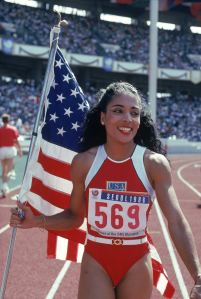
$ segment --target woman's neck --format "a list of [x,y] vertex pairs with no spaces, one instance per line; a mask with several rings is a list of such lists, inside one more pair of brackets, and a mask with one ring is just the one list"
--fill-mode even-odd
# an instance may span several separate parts
[[137,145],[132,142],[133,143],[121,144],[122,145],[118,144],[118,145],[113,143],[111,144],[108,142],[106,142],[106,144],[104,146],[107,156],[108,156],[112,159],[117,161],[121,161],[126,159],[132,156],[133,153],[136,146]]

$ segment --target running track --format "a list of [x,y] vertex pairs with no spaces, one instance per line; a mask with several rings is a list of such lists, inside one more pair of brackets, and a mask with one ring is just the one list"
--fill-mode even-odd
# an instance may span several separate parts
[[[65,299],[76,299],[80,265],[78,264],[69,264],[62,261],[47,260],[45,256],[47,234],[37,229],[29,230],[18,230],[15,243],[15,247],[9,274],[5,296],[4,299]],[[199,255],[201,257],[201,185],[201,155],[182,155],[170,157],[172,169],[174,184],[180,204],[190,224],[195,237]],[[155,209],[153,209],[150,216],[149,225],[149,229],[152,235],[155,244],[162,259],[169,276],[176,287],[176,293],[173,299],[179,299],[183,298],[180,291],[172,264],[158,219]],[[9,211],[10,207],[15,205],[15,201],[9,199],[20,190],[18,188],[10,193],[8,198],[0,200],[0,282],[2,281],[2,277],[4,270],[8,247],[12,230],[8,227]],[[187,289],[189,291],[193,282],[187,271],[178,257],[179,266]],[[157,299],[161,298],[160,294],[154,290],[152,298]]]

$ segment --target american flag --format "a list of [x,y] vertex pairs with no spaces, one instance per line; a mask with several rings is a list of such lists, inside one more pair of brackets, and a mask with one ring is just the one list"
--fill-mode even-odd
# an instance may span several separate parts
[[[44,108],[44,118],[38,130],[37,138],[35,144],[26,172],[19,197],[22,202],[26,200],[35,211],[47,215],[54,215],[69,207],[70,196],[72,189],[72,184],[70,176],[70,167],[73,157],[78,153],[84,118],[89,107],[82,90],[68,64],[65,60],[60,49],[57,48],[55,58],[51,69],[47,88],[48,90]],[[48,232],[48,245],[47,252],[49,258],[68,259],[76,261],[81,259],[84,246],[80,244],[85,242],[85,231],[81,229],[76,229],[73,234],[70,241],[67,239],[71,232]],[[68,253],[67,248],[72,248]]]
[[[58,48],[56,52],[55,59],[52,67],[47,96],[44,111],[44,119],[38,130],[38,134],[36,140],[27,168],[25,176],[19,196],[21,202],[27,201],[36,212],[46,215],[54,215],[69,207],[70,196],[72,188],[72,184],[70,176],[70,166],[73,158],[79,150],[79,144],[81,136],[84,119],[89,106],[79,85],[67,62]],[[86,233],[85,228],[82,227],[68,232],[52,231],[48,231],[47,257],[80,262],[82,257]],[[169,298],[173,297],[174,289],[169,281],[156,250],[152,243],[150,238],[152,261],[154,272],[154,284],[164,297]]]

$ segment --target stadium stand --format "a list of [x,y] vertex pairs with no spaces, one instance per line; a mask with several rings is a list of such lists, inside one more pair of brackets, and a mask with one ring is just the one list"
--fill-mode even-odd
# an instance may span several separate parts
[[[60,38],[60,47],[67,50],[67,52],[105,57],[109,57],[117,61],[121,61],[148,64],[149,46],[149,28],[146,23],[144,18],[140,18],[134,23],[130,25],[120,24],[102,21],[98,20],[95,16],[82,17],[74,15],[68,15],[67,17],[69,24],[66,30],[62,30]],[[190,141],[201,141],[201,97],[190,90],[187,82],[184,90],[171,90],[172,85],[168,83],[164,90],[169,93],[169,96],[164,96],[157,101],[157,124],[161,137],[166,138],[173,136],[177,138],[184,138]],[[21,74],[23,78],[19,80],[19,71],[17,78],[12,75],[15,65],[15,57],[12,57],[13,61],[11,71],[3,65],[4,71],[1,67],[0,94],[0,114],[6,112],[11,114],[13,123],[17,125],[22,134],[30,134],[33,126],[36,114],[42,88],[42,82],[44,75],[44,68],[41,74],[40,78],[26,73]],[[10,39],[15,43],[30,45],[47,47],[49,43],[49,32],[51,27],[56,23],[57,19],[55,13],[49,11],[41,8],[34,8],[0,1],[0,39]],[[183,27],[181,25],[181,30],[168,31],[159,29],[158,62],[160,68],[191,70],[195,70],[199,72],[201,67],[201,59],[191,59],[191,55],[195,57],[199,57],[201,50],[201,34],[192,34],[187,26]],[[76,66],[76,72],[79,78],[83,78],[80,82],[87,97],[92,104],[95,100],[95,94],[99,87],[104,87],[106,82],[93,82],[93,74],[97,71],[92,69]],[[121,80],[133,81],[132,74],[128,76],[124,74]],[[115,74],[108,74],[108,80],[116,80]],[[5,53],[0,52],[0,65],[5,57]],[[144,87],[144,93],[146,98],[148,88]],[[142,79],[143,85],[146,86],[146,79]]]
[[[127,25],[123,24],[111,23],[100,21],[93,17],[86,17],[72,16],[68,15],[69,26],[66,30],[62,32],[60,40],[60,46],[69,52],[74,53],[78,53],[91,55],[108,56],[116,60],[143,63],[148,64],[149,44],[149,28],[144,21],[138,20],[138,24]],[[49,42],[49,30],[55,24],[56,18],[55,13],[44,10],[2,2],[0,4],[0,21],[14,24],[15,31],[11,32],[5,32],[1,35],[8,37],[12,37],[15,42],[26,44],[42,46],[47,46]],[[161,29],[159,32],[159,53],[158,58],[160,67],[183,69],[200,69],[201,65],[201,60],[191,61],[188,55],[199,55],[201,51],[201,34],[192,34],[190,31],[184,30],[165,31]],[[112,50],[102,45],[107,44],[113,45]]]

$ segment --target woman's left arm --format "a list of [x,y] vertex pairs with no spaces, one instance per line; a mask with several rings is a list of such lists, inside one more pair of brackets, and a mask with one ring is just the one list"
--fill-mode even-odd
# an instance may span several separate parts
[[201,298],[201,278],[198,276],[201,275],[201,266],[199,260],[198,254],[196,248],[195,241],[190,227],[188,222],[185,217],[179,205],[178,201],[172,182],[171,171],[169,163],[165,157],[159,154],[152,154],[146,155],[146,160],[145,165],[147,170],[153,186],[155,190],[157,199],[161,209],[168,222],[168,227],[170,235],[179,254],[195,282],[200,285],[199,291],[199,295],[191,298]]

